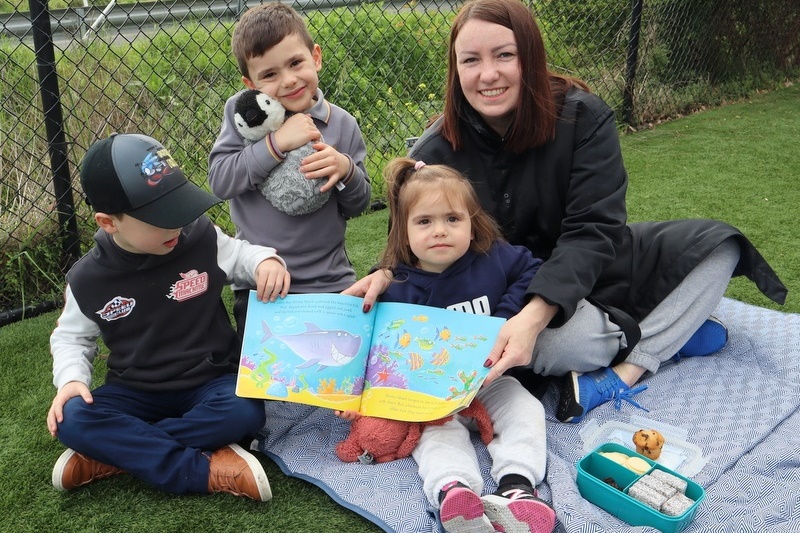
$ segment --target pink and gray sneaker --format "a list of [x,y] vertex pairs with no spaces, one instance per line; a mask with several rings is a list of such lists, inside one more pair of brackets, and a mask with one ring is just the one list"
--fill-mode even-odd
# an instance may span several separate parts
[[484,511],[495,531],[505,533],[551,533],[554,529],[556,521],[556,514],[553,508],[546,502],[538,498],[533,488],[523,485],[513,485],[509,488],[499,489],[495,493],[482,497]]
[[442,490],[442,496],[440,496],[440,519],[444,530],[449,533],[495,533],[495,529],[489,519],[484,513],[484,505],[479,495],[460,482],[450,482]]

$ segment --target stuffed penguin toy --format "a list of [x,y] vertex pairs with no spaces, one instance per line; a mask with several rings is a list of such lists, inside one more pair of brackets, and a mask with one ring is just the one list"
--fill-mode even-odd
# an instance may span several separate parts
[[[319,189],[327,180],[323,178],[311,180],[305,178],[299,171],[300,163],[303,158],[315,152],[310,142],[287,153],[285,160],[278,164],[259,187],[262,194],[277,209],[289,215],[296,216],[314,212],[324,205],[330,197],[330,190],[320,194]],[[262,140],[270,133],[275,131],[284,123],[286,111],[277,100],[255,89],[250,89],[241,93],[235,102],[234,119],[238,131],[249,145]]]

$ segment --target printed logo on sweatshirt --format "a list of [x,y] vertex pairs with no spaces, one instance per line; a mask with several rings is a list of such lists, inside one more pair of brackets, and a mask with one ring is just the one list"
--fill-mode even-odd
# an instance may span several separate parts
[[203,294],[208,290],[209,282],[208,273],[199,273],[195,269],[185,273],[179,273],[182,279],[176,282],[170,287],[170,291],[167,295],[168,298],[181,302]]
[[446,309],[479,315],[491,315],[491,308],[488,296],[484,295],[470,301],[466,301],[454,304],[448,305]]
[[100,310],[96,312],[100,317],[102,319],[110,322],[127,316],[131,314],[136,304],[135,299],[116,296],[110,301]]

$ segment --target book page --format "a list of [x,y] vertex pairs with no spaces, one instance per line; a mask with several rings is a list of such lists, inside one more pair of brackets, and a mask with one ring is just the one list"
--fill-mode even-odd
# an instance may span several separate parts
[[339,294],[294,294],[267,304],[257,300],[255,291],[251,290],[237,381],[236,394],[243,397],[280,400],[324,407],[339,410],[359,410],[374,315],[374,311],[362,313],[363,299]]
[[367,371],[361,411],[365,415],[408,421],[431,421],[447,416],[469,405],[489,372],[484,363],[505,320],[501,318],[470,314],[420,305],[383,302],[376,306],[375,328]]

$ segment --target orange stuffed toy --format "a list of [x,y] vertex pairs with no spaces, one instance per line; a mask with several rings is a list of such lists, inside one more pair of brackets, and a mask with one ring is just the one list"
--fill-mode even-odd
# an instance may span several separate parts
[[[419,441],[422,431],[426,425],[441,425],[453,418],[452,416],[430,422],[419,423],[398,421],[365,416],[361,416],[351,422],[350,432],[347,438],[336,446],[336,456],[344,462],[382,463],[410,456],[412,451]],[[491,419],[485,407],[479,400],[475,399],[468,407],[458,413],[463,416],[475,418],[482,441],[487,444],[493,439],[493,427]]]

